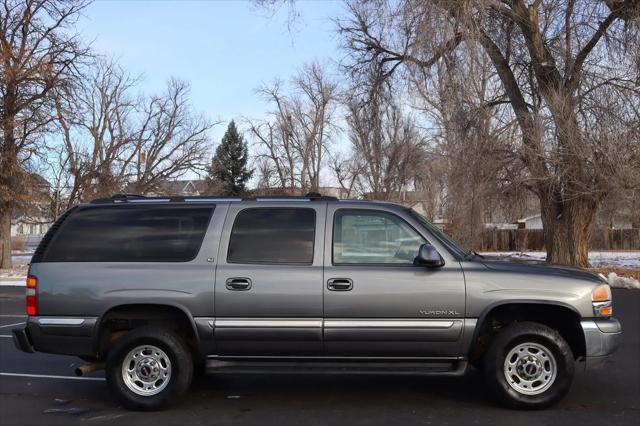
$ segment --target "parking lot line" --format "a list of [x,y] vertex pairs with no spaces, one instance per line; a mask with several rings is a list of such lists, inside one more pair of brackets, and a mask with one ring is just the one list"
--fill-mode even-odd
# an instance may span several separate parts
[[97,381],[105,381],[105,378],[101,377],[78,377],[70,376],[50,375],[32,374],[14,373],[4,372],[0,372],[0,376],[19,377],[33,378],[54,379],[74,380]]
[[20,314],[11,315],[9,314],[2,314],[1,313],[0,318],[23,318],[27,316],[28,315]]
[[0,328],[2,328],[14,326],[25,324],[24,322],[18,322],[20,323],[15,323],[3,325],[0,325]]
[[14,336],[10,335],[0,335],[0,338],[11,338]]

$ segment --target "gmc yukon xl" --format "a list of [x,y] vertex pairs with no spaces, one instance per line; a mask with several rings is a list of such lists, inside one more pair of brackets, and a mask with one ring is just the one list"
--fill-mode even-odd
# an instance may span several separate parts
[[463,375],[470,364],[482,370],[489,390],[501,402],[513,408],[543,408],[557,401],[569,391],[576,366],[597,367],[617,348],[621,335],[620,323],[612,317],[611,291],[605,280],[584,270],[543,263],[489,259],[462,248],[415,211],[390,203],[335,199],[312,194],[306,197],[264,198],[149,198],[124,194],[78,206],[61,215],[43,239],[30,263],[26,292],[27,323],[23,328],[13,330],[14,341],[21,351],[75,355],[86,361],[77,375],[104,367],[108,386],[128,409],[162,409],[186,391],[195,372],[277,372]]

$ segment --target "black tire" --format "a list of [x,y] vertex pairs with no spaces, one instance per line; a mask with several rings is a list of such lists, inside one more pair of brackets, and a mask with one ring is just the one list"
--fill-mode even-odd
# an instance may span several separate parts
[[[146,326],[134,329],[115,342],[108,355],[106,365],[106,375],[107,383],[111,391],[122,403],[128,409],[145,411],[160,410],[175,402],[181,395],[187,391],[191,383],[193,375],[193,361],[192,354],[184,340],[176,333],[168,329],[150,326]],[[123,363],[128,354],[136,348],[144,345],[151,345],[162,350],[170,360],[171,373],[164,388],[157,394],[148,396],[138,394],[128,387],[123,376]]]
[[[484,357],[484,371],[487,384],[492,394],[501,404],[514,409],[543,409],[555,403],[565,396],[571,385],[574,374],[574,358],[570,347],[560,334],[555,330],[542,324],[531,322],[519,322],[507,326],[496,335]],[[506,358],[510,351],[519,345],[528,343],[540,345],[550,352],[555,360],[557,372],[555,379],[546,389],[541,385],[538,389],[541,393],[533,395],[522,393],[513,387],[506,378],[505,365]],[[543,370],[540,374],[545,375]],[[514,355],[516,360],[518,355]]]

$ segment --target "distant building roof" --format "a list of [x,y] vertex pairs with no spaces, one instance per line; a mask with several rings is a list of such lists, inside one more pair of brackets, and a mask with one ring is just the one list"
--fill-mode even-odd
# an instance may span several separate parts
[[39,187],[48,189],[52,186],[51,185],[48,180],[39,174],[35,173],[29,173],[30,180],[31,178],[33,183],[33,184]]
[[[166,180],[159,183],[154,190],[148,192],[144,195],[153,196],[192,196],[205,195],[206,191],[207,183],[205,180],[199,180],[195,179],[193,180]],[[123,189],[123,193],[135,193],[136,191],[134,183],[130,183]]]
[[522,218],[517,220],[516,222],[519,223],[523,223],[532,220],[536,219],[541,218],[541,214],[535,214],[537,215],[533,215]]

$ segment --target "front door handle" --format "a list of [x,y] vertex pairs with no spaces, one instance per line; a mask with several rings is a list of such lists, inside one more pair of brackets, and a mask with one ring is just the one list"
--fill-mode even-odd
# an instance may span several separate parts
[[353,286],[353,280],[346,278],[335,278],[327,280],[327,288],[332,291],[348,291],[352,290]]
[[245,291],[250,289],[252,285],[251,279],[247,278],[230,278],[226,280],[226,289],[234,291]]

